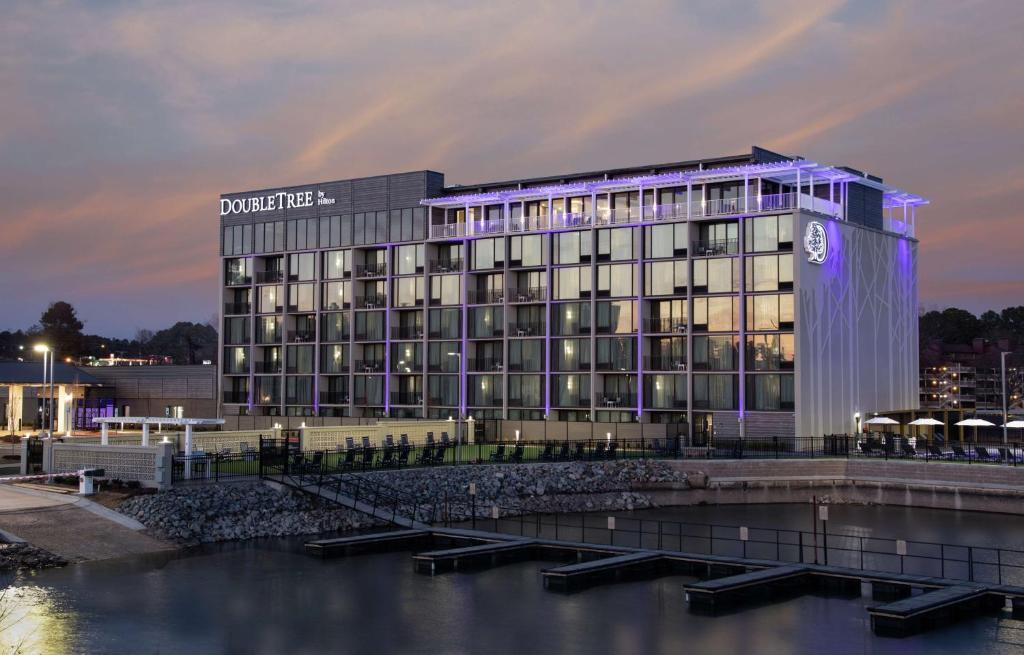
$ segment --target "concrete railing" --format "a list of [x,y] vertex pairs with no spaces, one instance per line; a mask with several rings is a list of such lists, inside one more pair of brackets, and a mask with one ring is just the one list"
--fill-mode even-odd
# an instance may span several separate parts
[[[281,429],[272,428],[265,430],[207,431],[195,431],[192,435],[192,451],[202,451],[208,453],[215,453],[229,451],[233,453],[241,453],[243,443],[254,449],[259,449],[259,438],[281,438]],[[177,452],[185,451],[185,433],[181,431],[150,432],[150,445],[159,445],[165,438],[173,444]],[[141,445],[141,432],[111,433],[108,437],[109,445]],[[101,445],[101,436],[66,437],[63,443],[70,444]]]
[[166,489],[170,487],[172,478],[173,444],[161,443],[145,447],[132,445],[108,445],[53,442],[47,439],[43,445],[43,470],[47,473],[73,473],[85,469],[104,469],[104,479],[140,482],[142,486]]

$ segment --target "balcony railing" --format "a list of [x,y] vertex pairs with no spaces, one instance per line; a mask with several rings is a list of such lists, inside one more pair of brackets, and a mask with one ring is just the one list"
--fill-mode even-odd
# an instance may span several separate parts
[[[699,218],[732,216],[789,211],[797,208],[797,193],[785,193],[735,198],[707,200],[695,200],[691,202],[616,209],[600,210],[594,214],[553,212],[551,216],[543,215],[476,221],[469,223],[457,223],[430,226],[430,239],[447,239],[478,235],[511,234],[559,229],[569,229]],[[799,203],[800,207],[835,217],[842,217],[842,205],[838,203],[800,193]],[[893,231],[902,232],[907,227],[893,223]]]
[[279,283],[283,281],[283,270],[270,270],[268,271],[260,271],[255,273],[256,281],[258,284],[273,283]]
[[645,334],[671,333],[678,334],[685,334],[687,327],[686,320],[679,318],[673,318],[649,318],[644,320],[644,330]]
[[393,339],[406,340],[418,340],[423,338],[424,331],[422,326],[413,325],[411,326],[392,326],[391,333]]
[[645,404],[646,407],[651,410],[668,409],[686,409],[688,404],[687,399],[683,398],[677,398],[673,397],[659,400],[649,399]]
[[421,405],[423,401],[423,395],[420,393],[396,392],[391,392],[391,404],[396,405]]
[[248,392],[242,391],[224,391],[222,395],[224,403],[237,404],[244,404],[248,403]]
[[[438,373],[455,375],[459,373],[459,369],[457,363],[429,363],[427,369],[429,373]],[[455,358],[449,358],[454,362],[456,361]]]
[[635,408],[637,403],[637,397],[635,393],[610,393],[599,396],[597,401],[596,406],[600,408]]
[[508,407],[533,407],[542,408],[544,405],[542,398],[508,398]]
[[431,260],[430,262],[429,269],[431,273],[449,273],[460,272],[462,271],[463,263],[462,259],[456,258],[454,259],[449,259]]
[[540,336],[544,336],[545,332],[544,325],[538,322],[536,323],[510,323],[508,326],[508,332],[509,336],[517,337]]
[[422,362],[417,359],[412,359],[414,360],[401,362],[393,360],[391,362],[392,373],[399,374],[412,374],[419,375],[422,371]]
[[249,314],[251,310],[251,303],[239,302],[241,303],[225,303],[224,308],[225,314]]
[[386,303],[386,296],[382,294],[373,294],[375,295],[357,296],[356,299],[356,309],[376,309],[384,307]]
[[541,287],[531,287],[509,288],[509,302],[517,303],[532,302],[543,302],[547,296],[547,287],[539,286]]
[[256,337],[256,344],[276,344],[280,343],[282,336],[282,330],[278,330],[269,333],[265,332],[257,332]]
[[264,394],[257,394],[255,400],[255,404],[260,405],[279,405],[281,401],[280,394],[274,393],[266,393]]
[[340,392],[332,392],[329,391],[320,393],[320,404],[341,405],[345,405],[349,404],[350,397],[348,393]]
[[685,372],[687,368],[685,358],[681,357],[657,356],[651,356],[644,359],[644,369],[650,371],[666,371]]
[[636,358],[616,358],[611,360],[601,361],[600,360],[595,363],[595,370],[600,371],[632,371],[636,370]]
[[246,276],[234,274],[226,276],[225,283],[226,286],[243,286],[251,284],[252,280],[251,276]]
[[287,341],[291,343],[305,343],[314,342],[316,338],[315,331],[313,330],[296,330],[287,332]]
[[501,304],[504,300],[504,294],[503,290],[497,289],[468,289],[467,294],[469,303],[474,304]]
[[590,398],[588,397],[563,398],[561,399],[556,396],[551,399],[552,406],[562,408],[590,408]]
[[324,375],[338,375],[347,374],[349,370],[349,366],[348,362],[330,360],[323,364],[319,372]]
[[502,372],[504,368],[503,361],[499,358],[473,358],[468,360],[467,365],[468,370],[472,372]]
[[253,364],[254,373],[265,374],[278,374],[282,372],[282,365],[281,361],[255,361]]
[[694,256],[714,256],[738,253],[738,239],[722,239],[720,240],[707,240],[694,242],[692,252]]
[[355,267],[355,273],[357,278],[362,278],[383,277],[387,275],[387,266],[385,262],[376,262],[376,263],[357,265]]
[[371,359],[369,360],[356,360],[354,363],[353,370],[357,373],[383,373],[385,364],[384,360]]

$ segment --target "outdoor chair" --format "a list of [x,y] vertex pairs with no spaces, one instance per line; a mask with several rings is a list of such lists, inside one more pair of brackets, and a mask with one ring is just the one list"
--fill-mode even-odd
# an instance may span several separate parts
[[585,443],[581,442],[577,442],[575,448],[573,456],[574,459],[584,459],[586,455],[585,450]]
[[381,466],[387,468],[393,466],[395,463],[395,447],[392,445],[386,445],[384,448],[380,463]]
[[362,439],[362,446],[364,449],[373,447],[370,441],[370,440],[369,436],[363,436]]
[[961,459],[966,460],[972,459],[971,455],[969,454],[959,445],[954,444],[951,447],[954,457],[959,460]]
[[432,443],[428,443],[420,453],[415,462],[420,465],[428,465],[432,464],[433,460],[434,447]]
[[977,455],[979,460],[988,461],[998,461],[999,457],[990,453],[986,447],[982,446],[975,446],[974,450]]
[[554,461],[554,444],[548,443],[544,445],[544,449],[539,458],[542,461]]
[[361,450],[362,455],[361,464],[364,469],[367,468],[372,467],[376,448],[366,444]]
[[940,459],[948,459],[947,454],[943,452],[941,448],[937,445],[933,444],[928,446],[928,452],[930,456]]
[[441,434],[441,443],[445,445],[450,445],[450,439],[448,434],[445,430]]
[[907,442],[903,442],[901,445],[901,450],[903,455],[907,457],[913,458],[919,456],[915,448]]
[[495,449],[490,455],[489,460],[495,462],[503,462],[505,458],[505,444],[498,444]]
[[606,447],[605,443],[599,441],[596,444],[591,454],[591,459],[602,459],[604,456]]
[[434,436],[433,432],[429,431],[426,434],[426,443],[431,445],[434,444]]
[[401,434],[400,437],[399,443],[404,446],[408,446],[410,445],[409,441],[408,436],[407,434]]
[[384,445],[387,446],[393,447],[395,445],[393,435],[389,434],[385,436]]
[[608,446],[606,452],[606,459],[612,460],[616,458],[617,454],[617,449],[618,445],[617,442],[611,442]]
[[524,450],[524,446],[521,444],[517,444],[509,458],[509,461],[515,463],[521,463],[523,460]]
[[443,464],[446,452],[448,447],[446,443],[441,443],[435,450],[432,462],[432,464],[437,465]]
[[344,456],[340,461],[339,466],[342,468],[347,468],[349,469],[354,467],[356,460],[357,449],[351,448],[346,450]]
[[398,453],[397,466],[400,467],[408,465],[411,446],[407,443],[403,443],[399,445]]
[[353,437],[349,436],[345,438],[345,447],[348,449],[353,449],[356,447],[354,441]]
[[568,442],[563,442],[559,450],[557,457],[558,461],[564,461],[570,459],[570,446]]

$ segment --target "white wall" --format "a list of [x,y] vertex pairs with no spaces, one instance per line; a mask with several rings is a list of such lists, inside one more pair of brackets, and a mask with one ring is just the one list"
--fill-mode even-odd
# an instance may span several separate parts
[[[798,436],[854,432],[854,412],[867,419],[874,412],[918,408],[917,241],[847,223],[799,213],[794,226],[796,364],[795,397]],[[829,238],[829,252],[823,264],[810,263],[802,245],[807,223],[812,219],[824,225]]]

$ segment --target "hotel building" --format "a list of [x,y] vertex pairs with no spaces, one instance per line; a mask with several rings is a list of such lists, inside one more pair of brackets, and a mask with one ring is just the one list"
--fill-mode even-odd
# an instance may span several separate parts
[[342,423],[368,417],[398,418],[472,416],[477,420],[669,425],[698,444],[714,435],[812,436],[855,431],[857,414],[916,409],[918,402],[917,298],[915,208],[927,202],[857,170],[788,157],[754,147],[750,154],[481,184],[446,186],[442,173],[423,171],[222,195],[221,200],[221,401],[228,427]]

